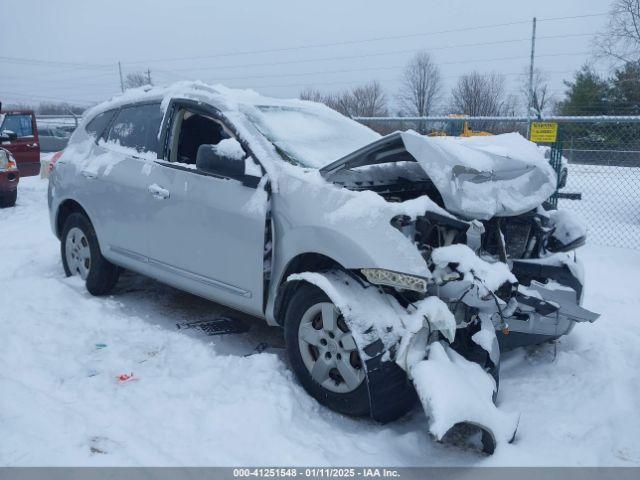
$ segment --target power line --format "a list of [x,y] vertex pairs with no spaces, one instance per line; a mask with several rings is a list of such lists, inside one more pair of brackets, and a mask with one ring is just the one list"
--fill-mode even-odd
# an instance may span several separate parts
[[[206,56],[180,57],[130,62],[121,62],[128,65],[143,63],[149,63],[192,60],[264,53],[273,53],[285,51],[346,45],[423,36],[430,36],[449,33],[454,33],[517,25],[530,22],[528,20],[518,21],[436,31],[392,36],[378,37],[356,40],[326,43],[322,43],[260,50],[220,53]],[[116,64],[101,64],[74,62],[67,62],[4,56],[0,56],[0,60],[26,65],[52,66],[64,66],[71,70],[76,69],[114,69]],[[216,67],[172,69],[175,71],[183,71],[212,68],[238,68],[250,66],[258,66],[306,63],[313,61],[321,61],[345,59],[362,58],[373,56],[415,52],[417,49],[413,49],[351,56],[329,57],[312,60],[305,60],[238,65],[225,65]],[[527,39],[513,39],[494,42],[487,42],[453,45],[438,47],[429,50],[440,50],[473,46],[483,46],[504,43],[511,43],[529,40]],[[592,17],[606,15],[606,13],[544,18],[539,21],[552,21]],[[592,34],[566,34],[542,37],[552,39],[582,36],[588,36]]]
[[[320,61],[349,60],[363,58],[367,58],[408,53],[415,53],[424,50],[423,47],[418,49],[407,49],[354,55],[327,57],[311,59],[258,63],[239,65],[212,66],[196,67],[187,67],[178,69],[164,70],[158,70],[167,73],[171,73],[187,71],[194,71],[213,70],[229,68],[245,68],[259,66],[265,66],[284,65],[304,63],[312,63]],[[458,48],[482,46],[499,45],[510,43],[528,42],[531,39],[523,37],[523,38],[499,40],[500,41],[477,42],[439,46],[426,49],[430,52],[434,52]],[[591,36],[591,33],[579,33],[575,34],[568,34],[544,36],[539,36],[538,39],[552,39]]]
[[[216,80],[221,81],[243,79],[268,78],[315,75],[320,74],[349,73],[354,72],[401,69],[404,68],[404,65],[392,65],[394,66],[374,67],[369,67],[356,69],[324,70],[308,72],[285,73],[257,75],[247,76],[247,75],[235,77],[221,77]],[[519,56],[472,59],[446,62],[439,62],[438,65],[469,64],[475,62],[488,62],[512,60],[523,60],[528,57],[520,55]],[[583,55],[589,52],[578,52],[572,53],[546,54],[536,56],[539,57],[551,57],[564,56]]]
[[[297,87],[318,86],[337,85],[358,84],[368,81],[366,80],[355,80],[351,81],[323,82],[298,83],[296,84],[249,85],[242,86],[237,88],[274,88]],[[515,72],[511,72],[507,73],[500,73],[499,76],[509,77],[514,76],[525,76],[529,73]],[[563,70],[561,71],[546,71],[543,73],[552,75],[557,74],[575,73],[573,70]],[[456,75],[454,76],[443,76],[442,79],[447,79],[460,78]],[[393,77],[386,77],[382,80],[393,80]]]
[[[196,60],[212,58],[282,52],[316,48],[322,48],[366,43],[437,35],[451,33],[456,33],[525,24],[529,24],[530,20],[516,21],[444,30],[430,32],[424,32],[408,34],[388,36],[375,37],[356,40],[349,40],[337,42],[319,43],[269,49],[251,50],[220,53],[200,56],[151,59],[127,62],[122,62],[128,64],[152,63],[163,62]],[[552,21],[591,17],[607,15],[608,12],[600,13],[559,17],[551,17],[544,19],[540,21]]]
[[0,94],[9,96],[14,97],[20,97],[32,99],[39,101],[57,101],[69,103],[85,104],[90,105],[97,103],[95,100],[83,100],[64,98],[53,97],[36,95],[30,95],[13,92],[4,91],[0,93]]
[[110,64],[92,64],[69,62],[53,61],[49,60],[33,59],[13,57],[4,56],[0,56],[0,60],[11,63],[40,65],[45,66],[66,66],[70,68],[87,69],[95,69],[114,68],[114,65]]

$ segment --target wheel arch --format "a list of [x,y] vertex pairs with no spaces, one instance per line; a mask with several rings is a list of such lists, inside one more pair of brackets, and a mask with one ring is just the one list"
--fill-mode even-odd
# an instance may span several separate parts
[[55,231],[56,235],[60,240],[63,228],[66,221],[69,216],[74,213],[80,213],[84,215],[91,221],[90,217],[85,209],[75,200],[71,199],[67,199],[62,202],[59,206],[56,214],[55,227]]
[[277,323],[282,326],[284,322],[284,315],[287,304],[295,290],[297,284],[304,280],[286,281],[291,274],[306,272],[320,272],[335,269],[346,270],[345,267],[331,257],[315,252],[305,252],[297,255],[288,262],[280,278],[276,292],[273,310],[273,317]]

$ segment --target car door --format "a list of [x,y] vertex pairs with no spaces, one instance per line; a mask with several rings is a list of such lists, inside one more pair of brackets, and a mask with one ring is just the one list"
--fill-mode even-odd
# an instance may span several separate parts
[[[83,165],[81,172],[90,194],[86,196],[85,200],[95,218],[96,229],[103,253],[109,259],[120,265],[145,273],[147,269],[148,239],[147,225],[153,200],[148,191],[148,174],[160,151],[158,135],[162,118],[160,103],[141,103],[122,107],[115,112],[110,112],[113,118],[109,120],[109,126],[93,148],[90,161]],[[105,120],[96,118],[101,122]]]
[[181,288],[240,310],[256,315],[261,315],[263,311],[264,265],[264,246],[267,205],[267,193],[256,177],[234,178],[213,175],[197,170],[195,166],[166,162],[157,162],[148,179],[148,188],[154,198],[154,206],[148,219],[149,245],[149,263],[155,271],[154,276]]
[[17,138],[8,142],[3,142],[2,147],[10,151],[16,159],[17,165],[21,176],[28,176],[37,175],[40,170],[40,150],[38,140],[38,135],[35,118],[34,114],[23,112],[8,112],[4,117],[2,124],[0,127],[0,132],[9,131],[14,132],[17,136]]

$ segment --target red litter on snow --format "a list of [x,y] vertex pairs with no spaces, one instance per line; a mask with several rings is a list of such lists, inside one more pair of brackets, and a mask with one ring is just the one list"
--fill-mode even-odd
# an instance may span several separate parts
[[140,378],[134,376],[133,372],[129,374],[122,374],[117,377],[118,383],[123,383],[140,380],[138,379]]

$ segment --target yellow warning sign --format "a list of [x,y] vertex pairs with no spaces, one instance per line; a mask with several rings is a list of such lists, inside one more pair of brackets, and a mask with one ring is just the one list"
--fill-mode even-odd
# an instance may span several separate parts
[[554,122],[534,122],[531,124],[530,137],[530,141],[538,143],[552,143],[556,142],[557,138],[558,124]]

